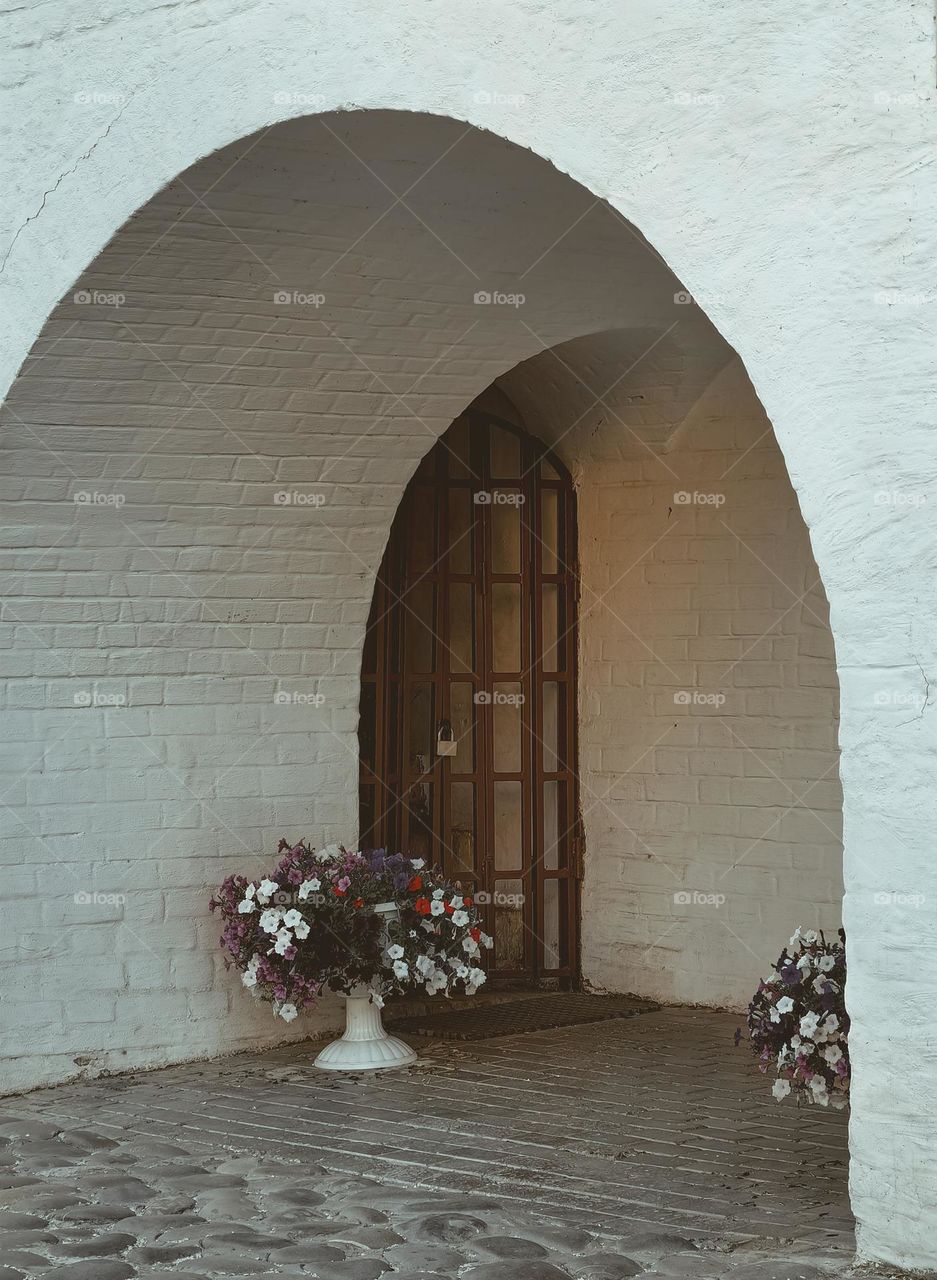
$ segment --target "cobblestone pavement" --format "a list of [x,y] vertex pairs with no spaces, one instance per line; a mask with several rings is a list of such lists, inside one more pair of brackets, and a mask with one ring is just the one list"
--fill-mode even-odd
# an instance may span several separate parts
[[801,1280],[848,1275],[853,1242],[846,1192],[845,1116],[775,1103],[746,1050],[733,1048],[734,1017],[702,1011],[669,1009],[637,1018],[467,1044],[420,1042],[421,1062],[408,1070],[365,1077],[333,1077],[312,1069],[312,1045],[61,1087],[0,1102],[0,1280],[31,1276],[79,1280],[173,1277],[177,1280],[264,1275],[346,1280],[432,1280],[620,1280],[625,1277],[749,1280]]

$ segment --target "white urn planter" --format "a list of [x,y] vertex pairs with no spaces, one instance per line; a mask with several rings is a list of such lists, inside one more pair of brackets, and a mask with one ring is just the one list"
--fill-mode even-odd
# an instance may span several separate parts
[[[380,1007],[371,1000],[371,988],[363,984],[345,996],[346,1024],[343,1035],[326,1046],[315,1059],[315,1066],[320,1069],[332,1071],[369,1071],[390,1069],[409,1065],[417,1060],[417,1055],[412,1048],[396,1037],[389,1035],[383,1026]],[[385,923],[399,914],[395,902],[375,904],[374,912],[384,918]]]

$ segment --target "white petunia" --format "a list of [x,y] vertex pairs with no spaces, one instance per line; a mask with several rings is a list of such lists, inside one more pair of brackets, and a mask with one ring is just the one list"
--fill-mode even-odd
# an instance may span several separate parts
[[775,1081],[772,1090],[773,1096],[780,1101],[791,1093],[791,1086],[789,1080],[780,1078]]
[[245,897],[252,900],[254,898],[256,890],[256,885],[252,882],[247,885],[245,892]]
[[815,1038],[819,1024],[819,1015],[814,1012],[811,1012],[801,1017],[799,1026],[800,1034],[810,1040]]
[[278,1011],[280,1017],[286,1022],[290,1022],[298,1016],[298,1011],[293,1003],[283,1003],[280,1007]]
[[314,877],[303,881],[298,890],[298,897],[300,901],[305,901],[311,892],[319,891],[322,882],[317,878]]
[[783,996],[777,1003],[777,1009],[780,1014],[784,1014],[792,1011],[794,1007],[794,1001],[788,996]]
[[832,1037],[837,1030],[838,1032],[840,1026],[838,1018],[835,1014],[831,1013],[823,1020],[822,1029],[825,1036]]
[[294,931],[297,939],[303,940],[309,936],[310,930],[310,926],[305,920],[301,920],[295,927]]
[[491,949],[493,946],[493,938],[489,935],[483,932],[480,936],[480,943],[487,949]]
[[292,945],[292,935],[290,931],[286,929],[280,929],[276,935],[275,950],[277,954],[283,956],[288,948]]
[[411,859],[411,866],[416,870],[422,869],[425,865],[425,860],[421,858],[416,859]]
[[825,1079],[820,1075],[816,1075],[810,1080],[809,1085],[814,1101],[824,1106],[828,1105],[829,1101],[829,1096]]
[[463,927],[469,924],[469,914],[463,910],[454,910],[452,917],[452,925],[459,927]]
[[430,906],[431,915],[437,917],[445,913],[445,908],[443,900],[434,898]]
[[469,967],[460,961],[454,961],[453,965],[456,977],[460,979],[464,979],[468,978],[470,971]]
[[437,900],[444,898],[444,891],[441,889],[435,889],[432,894],[432,899]]
[[316,860],[320,862],[325,862],[340,856],[341,852],[340,847],[336,844],[332,844],[325,847],[316,854]]
[[819,940],[819,936],[817,932],[813,930],[807,930],[803,935],[803,939],[805,943],[810,944],[816,943]]
[[836,961],[835,957],[832,955],[826,954],[819,957],[818,966],[821,972],[829,972],[834,968]]
[[242,982],[245,987],[252,988],[256,986],[257,982],[257,975],[255,969],[249,968],[242,973]]
[[398,960],[402,959],[405,953],[404,948],[398,944],[394,944],[389,947],[387,952],[388,956],[391,960]]
[[477,987],[482,985],[485,983],[487,976],[483,970],[476,967],[471,970],[470,979],[473,985]]
[[799,925],[789,940],[789,948],[795,951],[800,950],[801,946],[801,928]]
[[393,966],[393,970],[395,975],[398,979],[403,980],[409,977],[409,967],[403,960],[395,960]]
[[456,911],[464,906],[464,898],[458,894],[450,898],[450,904]]
[[421,955],[416,958],[415,965],[417,970],[421,976],[426,976],[435,969],[434,961],[428,955]]
[[261,882],[257,891],[257,899],[263,904],[267,903],[272,895],[279,890],[279,886],[277,882],[266,878]]
[[769,1018],[772,1023],[779,1023],[781,1016],[777,1008],[771,1007],[769,1011]]
[[303,918],[300,912],[292,907],[285,915],[283,919],[284,926],[291,929],[295,929],[298,924],[302,922]]
[[831,1066],[835,1066],[836,1064],[843,1056],[841,1048],[837,1045],[827,1045],[821,1052],[823,1057]]
[[372,990],[371,993],[371,1001],[378,1009],[382,1009],[385,1003],[383,997],[379,992]]
[[463,951],[468,955],[473,957],[479,955],[479,945],[469,936],[463,939],[462,946]]
[[254,901],[250,897],[246,897],[238,904],[238,912],[242,914],[247,914],[253,912],[255,905]]
[[261,914],[259,922],[261,930],[269,934],[274,934],[279,927],[281,916],[279,911],[272,909],[268,909]]

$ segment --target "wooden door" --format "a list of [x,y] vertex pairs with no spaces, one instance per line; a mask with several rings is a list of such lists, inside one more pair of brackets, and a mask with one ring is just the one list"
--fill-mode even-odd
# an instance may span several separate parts
[[574,494],[568,473],[539,441],[505,419],[469,409],[426,456],[401,502],[376,584],[363,657],[360,729],[360,824],[362,848],[385,847],[425,858],[461,882],[484,908],[495,945],[489,959],[491,977],[516,982],[570,984],[578,973],[579,878],[581,873],[576,750],[576,531]]

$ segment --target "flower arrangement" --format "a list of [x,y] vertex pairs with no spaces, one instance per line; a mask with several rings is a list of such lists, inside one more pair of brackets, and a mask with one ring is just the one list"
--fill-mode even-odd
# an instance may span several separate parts
[[847,1042],[850,1023],[843,998],[846,974],[845,933],[839,929],[837,941],[828,942],[822,932],[797,929],[768,976],[761,981],[748,1009],[749,1041],[763,1073],[773,1065],[776,1075],[772,1091],[777,1101],[791,1095],[807,1102],[841,1109],[847,1104],[850,1084],[850,1067]]
[[483,949],[492,947],[492,939],[482,931],[478,910],[469,895],[418,860],[380,850],[363,853],[332,845],[318,851],[303,840],[293,845],[282,839],[277,850],[282,855],[273,872],[254,881],[237,874],[228,877],[209,906],[220,911],[224,926],[220,944],[227,951],[226,966],[240,969],[243,984],[257,997],[273,1002],[275,1013],[289,1023],[325,989],[351,994],[356,988],[369,987],[372,1001],[382,1007],[385,996],[423,988],[427,994],[474,994],[487,977],[479,963]]

